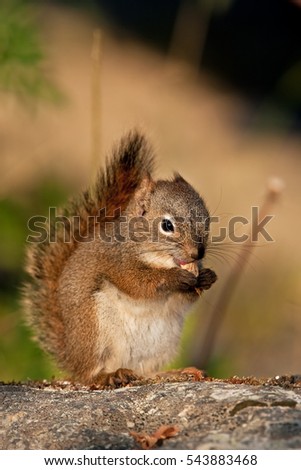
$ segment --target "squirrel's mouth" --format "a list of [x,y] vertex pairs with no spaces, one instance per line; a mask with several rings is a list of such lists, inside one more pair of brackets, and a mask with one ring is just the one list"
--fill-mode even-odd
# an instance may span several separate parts
[[173,257],[175,258],[173,258],[176,265],[177,264],[179,266],[183,266],[187,264],[191,264],[189,263],[193,262],[197,260],[191,258],[189,259],[181,259]]

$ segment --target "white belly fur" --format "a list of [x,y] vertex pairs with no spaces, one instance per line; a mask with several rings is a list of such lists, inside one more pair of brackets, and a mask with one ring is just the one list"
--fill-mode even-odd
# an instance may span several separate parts
[[184,318],[191,305],[181,294],[174,294],[166,300],[157,301],[151,300],[135,300],[117,290],[114,286],[108,283],[102,291],[95,294],[99,321],[100,337],[99,351],[100,357],[104,357],[103,352],[106,347],[109,352],[108,356],[99,367],[99,371],[111,372],[119,368],[129,368],[140,374],[145,374],[157,371],[175,357],[178,350]]

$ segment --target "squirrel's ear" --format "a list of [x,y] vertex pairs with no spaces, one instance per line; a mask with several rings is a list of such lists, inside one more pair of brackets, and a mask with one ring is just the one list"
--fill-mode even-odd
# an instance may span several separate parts
[[175,172],[174,173],[174,182],[182,182],[187,183],[186,181],[179,173]]
[[135,211],[136,215],[141,216],[145,214],[149,207],[151,195],[153,191],[154,185],[155,184],[150,175],[148,175],[143,178],[134,195]]

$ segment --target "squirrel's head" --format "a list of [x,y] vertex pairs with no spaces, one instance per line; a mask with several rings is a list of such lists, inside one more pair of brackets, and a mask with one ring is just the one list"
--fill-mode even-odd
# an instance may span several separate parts
[[144,178],[126,212],[129,216],[129,232],[131,239],[141,244],[141,256],[144,261],[158,267],[173,267],[183,265],[203,258],[207,247],[208,235],[210,221],[209,214],[204,201],[189,183],[177,173],[172,180],[159,180],[155,182],[149,177]]

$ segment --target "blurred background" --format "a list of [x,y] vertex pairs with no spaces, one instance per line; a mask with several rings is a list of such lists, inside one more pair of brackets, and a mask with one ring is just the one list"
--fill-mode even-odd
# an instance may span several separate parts
[[[262,237],[254,250],[228,242],[208,252],[206,264],[217,272],[220,280],[203,297],[187,323],[181,353],[174,366],[192,365],[205,366],[210,374],[220,377],[239,375],[269,376],[301,372],[301,249],[299,245],[301,223],[301,0],[132,0],[48,1],[2,0],[0,9],[0,380],[20,380],[60,376],[54,364],[30,339],[30,332],[24,324],[20,302],[20,287],[25,277],[23,270],[28,218],[34,215],[47,215],[48,207],[63,204],[73,194],[86,187],[111,146],[124,132],[134,126],[144,129],[154,144],[158,155],[157,174],[166,178],[176,169],[200,191],[213,214],[221,218],[213,228],[214,233],[234,215],[250,218],[251,206],[262,205],[269,178],[276,176],[284,181],[285,187],[277,202],[268,211],[275,216],[267,227],[274,243],[267,243]],[[214,328],[216,334],[204,353],[204,346],[210,322],[224,288],[232,294]],[[234,269],[239,274],[231,284],[227,281]],[[243,254],[251,252],[246,264]]]

